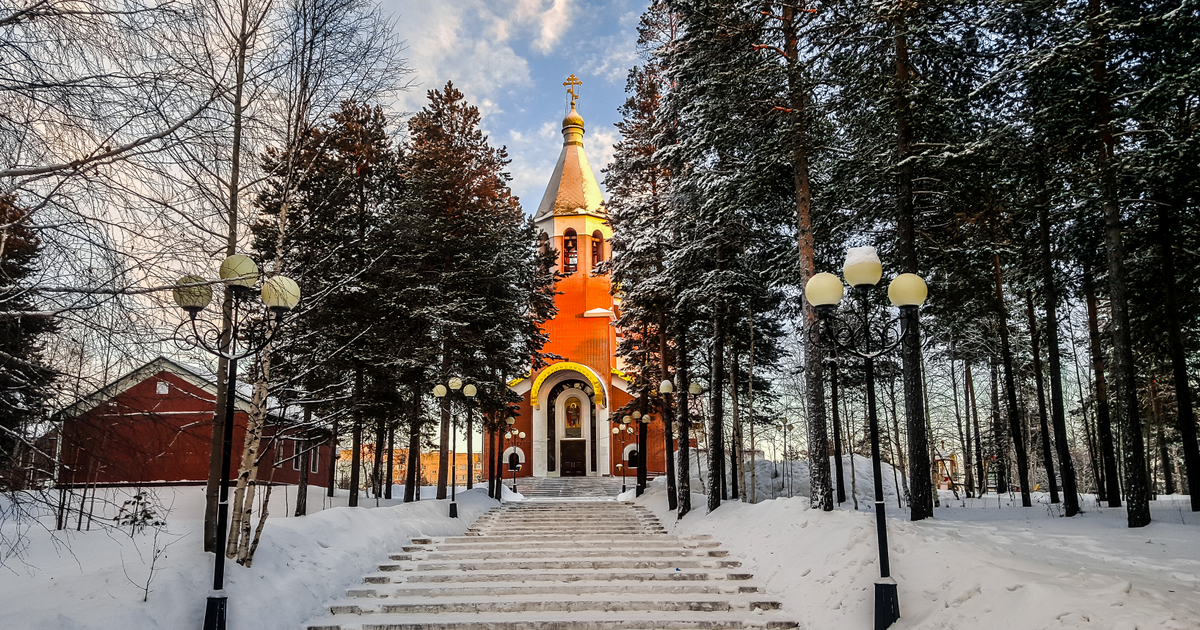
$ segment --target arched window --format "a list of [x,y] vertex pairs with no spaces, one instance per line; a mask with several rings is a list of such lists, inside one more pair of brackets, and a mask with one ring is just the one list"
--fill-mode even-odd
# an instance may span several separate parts
[[602,232],[599,230],[595,230],[592,235],[592,265],[594,267],[604,260],[604,238]]
[[637,448],[637,444],[627,444],[623,452],[625,466],[628,468],[638,468],[640,464],[640,454]]
[[520,459],[517,453],[514,452],[509,455],[508,462],[508,471],[515,471],[520,469]]
[[576,230],[569,228],[564,232],[563,259],[563,272],[568,274],[576,271],[578,266],[578,242]]

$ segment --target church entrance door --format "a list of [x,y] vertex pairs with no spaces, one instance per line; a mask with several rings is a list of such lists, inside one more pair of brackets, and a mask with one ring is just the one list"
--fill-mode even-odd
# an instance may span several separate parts
[[586,441],[582,440],[564,441],[560,441],[561,456],[562,462],[560,476],[586,476],[586,461],[585,457],[586,445]]

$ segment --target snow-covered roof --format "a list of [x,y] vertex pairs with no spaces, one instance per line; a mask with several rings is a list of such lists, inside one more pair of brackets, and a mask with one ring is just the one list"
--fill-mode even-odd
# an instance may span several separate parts
[[[201,368],[182,363],[160,356],[153,360],[64,407],[54,414],[56,419],[70,419],[84,414],[159,373],[169,372],[213,396],[215,401],[217,389],[215,375]],[[235,404],[238,410],[247,413],[251,410],[250,400],[253,392],[253,384],[238,381],[236,389]],[[295,420],[300,419],[297,411],[285,415],[279,413],[280,403],[270,396],[267,401],[268,414],[274,417]]]

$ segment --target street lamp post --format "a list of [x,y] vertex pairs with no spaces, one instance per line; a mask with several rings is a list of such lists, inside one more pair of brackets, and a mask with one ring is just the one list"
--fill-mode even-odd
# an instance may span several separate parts
[[[509,427],[509,431],[505,434],[505,438],[510,439],[510,448],[513,449],[513,455],[516,455],[515,443],[518,437],[522,439],[526,437],[526,433],[516,431],[514,426],[517,419],[511,416],[506,419],[506,423]],[[513,473],[512,489],[515,494],[517,491],[517,470],[519,467],[519,462],[517,467],[509,466]]]
[[636,495],[641,496],[645,491],[647,484],[647,470],[646,463],[647,439],[648,425],[651,420],[650,415],[644,415],[639,412],[635,411],[632,417],[639,422],[637,439],[638,449],[638,467],[636,481]]
[[240,324],[241,306],[246,303],[259,277],[257,265],[248,256],[231,255],[219,267],[219,277],[230,287],[232,298],[232,327],[228,332],[212,325],[201,331],[196,316],[211,303],[212,291],[210,284],[202,277],[187,274],[178,280],[172,294],[174,302],[190,316],[180,327],[190,323],[191,332],[175,338],[193,348],[198,348],[227,361],[225,424],[222,439],[216,549],[213,574],[213,587],[206,604],[203,630],[225,630],[227,617],[227,596],[223,589],[228,513],[229,480],[231,464],[236,391],[237,361],[260,351],[269,344],[278,330],[284,314],[294,308],[300,297],[299,287],[293,280],[281,275],[272,276],[261,283],[261,300],[274,318],[274,323],[262,338],[248,344],[239,351],[237,344]]
[[627,492],[626,479],[626,457],[625,452],[626,440],[626,436],[634,433],[633,427],[628,426],[634,418],[630,415],[625,415],[621,420],[621,426],[617,427],[613,427],[612,432],[615,435],[619,435],[621,439],[621,449],[622,459],[618,466],[621,470],[622,474],[622,493]]
[[814,343],[846,352],[863,360],[867,387],[868,416],[875,495],[875,506],[880,565],[880,578],[875,584],[875,630],[886,630],[900,617],[897,582],[890,575],[881,467],[874,373],[875,359],[893,350],[902,343],[916,343],[914,330],[908,323],[916,320],[916,311],[927,297],[927,286],[923,279],[914,274],[901,274],[891,281],[888,290],[889,300],[901,310],[899,335],[892,338],[890,323],[873,336],[869,322],[869,289],[877,285],[882,275],[882,266],[873,247],[850,248],[843,269],[844,280],[858,292],[860,312],[845,320],[834,313],[844,294],[843,282],[831,273],[815,273],[805,286],[805,297],[815,308],[818,318],[817,326],[810,329]]
[[[465,384],[459,377],[451,377],[446,384],[437,383],[433,389],[433,393],[436,398],[440,399],[448,395],[460,393],[464,398],[464,404],[475,397],[477,390],[476,386],[472,384]],[[458,513],[456,501],[457,471],[456,447],[457,435],[457,422],[451,406],[451,472],[450,476],[451,492],[451,501],[449,505],[449,517],[458,518]]]

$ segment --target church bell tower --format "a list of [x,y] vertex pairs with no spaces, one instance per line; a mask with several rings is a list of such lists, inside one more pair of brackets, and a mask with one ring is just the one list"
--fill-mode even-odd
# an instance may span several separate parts
[[[557,269],[563,276],[556,285],[557,316],[542,326],[549,339],[544,350],[565,359],[509,383],[509,387],[523,398],[511,436],[519,436],[504,443],[504,475],[544,477],[633,475],[641,462],[632,428],[609,416],[630,401],[632,388],[617,362],[616,304],[609,275],[596,270],[612,254],[609,245],[612,233],[600,188],[584,150],[585,121],[577,109],[579,80],[572,74],[564,84],[570,97],[570,109],[562,122],[563,145],[552,175],[534,217],[543,245],[557,250]],[[666,469],[662,436],[650,441],[645,464],[658,473]]]

